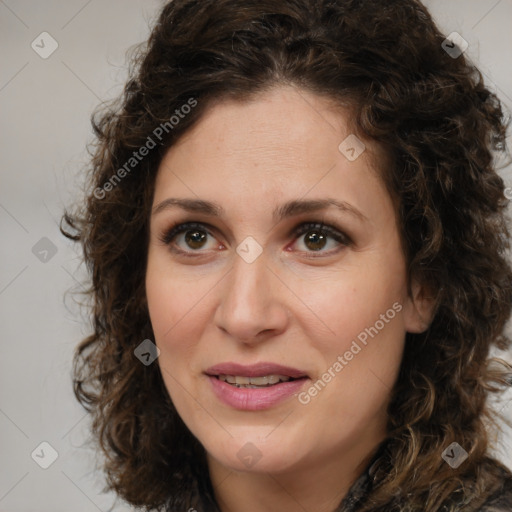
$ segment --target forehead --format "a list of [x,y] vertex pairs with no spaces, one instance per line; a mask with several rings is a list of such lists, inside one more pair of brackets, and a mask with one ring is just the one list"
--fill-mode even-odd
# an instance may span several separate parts
[[229,202],[246,201],[259,197],[275,204],[307,195],[309,199],[335,194],[343,201],[343,195],[349,195],[355,202],[370,203],[368,196],[385,193],[376,163],[382,152],[378,146],[351,133],[349,109],[334,108],[332,100],[290,87],[279,87],[261,94],[250,101],[242,102],[230,100],[218,103],[208,109],[198,123],[170,148],[162,160],[157,177],[154,202],[163,201],[169,194],[215,200],[219,197]]

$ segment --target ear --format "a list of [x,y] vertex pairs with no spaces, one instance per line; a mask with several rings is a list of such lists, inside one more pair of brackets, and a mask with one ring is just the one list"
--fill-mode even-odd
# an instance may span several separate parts
[[404,321],[406,331],[412,333],[421,333],[427,330],[432,322],[435,306],[435,297],[425,285],[421,285],[417,280],[412,279],[411,290],[412,296],[408,297],[404,305]]

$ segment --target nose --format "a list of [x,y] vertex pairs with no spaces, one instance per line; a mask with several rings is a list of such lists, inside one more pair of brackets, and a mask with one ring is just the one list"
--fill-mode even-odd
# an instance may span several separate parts
[[267,265],[267,262],[263,252],[253,263],[248,263],[237,255],[231,270],[223,281],[223,285],[220,289],[220,300],[214,318],[217,327],[227,333],[235,340],[246,345],[258,344],[267,339],[278,335],[285,331],[289,321],[289,312],[285,303],[285,287]]

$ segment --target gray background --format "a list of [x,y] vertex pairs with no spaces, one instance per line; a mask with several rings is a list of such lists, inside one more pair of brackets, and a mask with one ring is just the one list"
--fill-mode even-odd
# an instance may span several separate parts
[[[155,17],[162,2],[154,0],[72,0],[68,1],[0,0],[0,32],[2,41],[0,85],[1,131],[0,225],[1,229],[0,306],[1,353],[0,362],[0,512],[85,512],[106,511],[115,501],[114,495],[102,493],[103,477],[97,468],[94,448],[86,445],[88,419],[71,394],[70,364],[74,347],[87,332],[87,324],[72,296],[63,297],[68,289],[79,290],[84,276],[77,249],[59,234],[58,225],[64,206],[71,204],[80,191],[81,175],[87,163],[86,143],[91,140],[89,116],[99,101],[117,96],[125,78],[125,52],[132,45],[144,40],[148,34],[148,23]],[[510,111],[512,106],[512,72],[509,64],[512,47],[512,0],[428,0],[427,4],[446,35],[456,30],[469,42],[467,54],[478,63],[492,89],[496,91]],[[48,469],[41,469],[30,455],[44,440],[58,451],[58,457]],[[30,45],[43,32],[48,32],[58,42],[58,49],[49,57],[43,60]],[[507,427],[498,456],[512,467],[512,432]],[[512,419],[512,393],[508,393],[499,406]],[[501,171],[508,185],[512,187],[512,171],[510,167]],[[133,510],[119,502],[114,510]]]

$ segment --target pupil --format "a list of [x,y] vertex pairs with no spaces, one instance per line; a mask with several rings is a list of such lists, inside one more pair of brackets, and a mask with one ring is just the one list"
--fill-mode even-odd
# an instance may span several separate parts
[[202,245],[206,236],[207,235],[203,232],[199,231],[188,231],[185,236],[186,243],[191,247],[194,248],[200,248]]
[[[324,235],[316,233],[317,232],[311,232],[307,234],[306,239],[306,244],[310,249],[315,250],[319,250],[323,248],[325,246],[326,238]],[[308,245],[311,244],[313,245]]]

